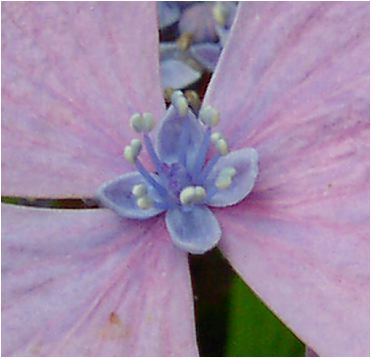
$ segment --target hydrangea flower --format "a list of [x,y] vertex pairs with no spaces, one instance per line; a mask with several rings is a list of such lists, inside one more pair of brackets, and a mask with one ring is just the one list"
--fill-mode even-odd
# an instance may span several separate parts
[[[160,125],[158,136],[157,152],[149,135],[155,124],[151,113],[134,114],[131,119],[131,125],[135,131],[143,134],[143,141],[156,171],[155,175],[147,170],[138,158],[143,144],[139,139],[133,139],[125,149],[124,154],[127,160],[135,165],[137,171],[120,176],[104,184],[99,190],[98,197],[102,203],[124,217],[138,219],[147,219],[166,211],[166,223],[168,231],[175,245],[184,250],[194,254],[202,254],[216,246],[221,237],[221,230],[215,217],[206,206],[224,207],[236,204],[248,195],[252,189],[258,173],[258,153],[252,148],[245,148],[229,153],[227,142],[221,133],[212,130],[219,122],[219,112],[210,106],[202,108],[199,121],[188,107],[187,100],[179,90],[172,94],[172,103]],[[207,161],[207,155],[214,143],[217,153]]]
[[[252,146],[259,154],[259,174],[253,189],[246,199],[228,208],[212,209],[220,224],[222,235],[219,246],[236,270],[254,290],[303,341],[321,355],[369,355],[369,202],[369,3],[245,3],[240,5],[229,41],[206,94],[203,108],[210,106],[219,110],[221,120],[218,129],[228,139],[231,152]],[[122,158],[122,146],[130,143],[132,132],[126,128],[133,114],[151,112],[158,119],[165,117],[158,65],[153,56],[157,49],[155,5],[146,3],[3,3],[3,110],[2,137],[3,195],[43,198],[93,197],[102,184],[133,170]],[[191,288],[186,253],[175,246],[168,235],[162,214],[146,220],[126,219],[109,209],[71,210],[43,209],[3,205],[3,302],[3,355],[197,355]],[[140,157],[143,165],[150,169],[150,156]]]
[[160,28],[171,25],[179,21],[178,25],[180,37],[176,42],[168,41],[162,42],[160,46],[161,72],[161,76],[163,88],[170,88],[179,89],[187,87],[200,79],[202,74],[206,70],[213,73],[226,40],[234,19],[237,6],[235,2],[195,2],[181,9],[178,2],[159,2],[159,16]]

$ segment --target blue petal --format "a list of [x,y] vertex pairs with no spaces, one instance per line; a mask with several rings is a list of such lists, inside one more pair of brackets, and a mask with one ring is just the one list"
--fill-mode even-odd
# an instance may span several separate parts
[[176,2],[164,1],[160,1],[162,2],[158,2],[158,12],[160,25],[160,29],[166,28],[167,27],[173,24],[179,20],[180,16],[180,9],[177,4]]
[[[165,116],[160,124],[157,141],[157,149],[160,159],[169,164],[177,162],[180,149],[186,149],[189,163],[193,163],[198,152],[198,149],[201,144],[203,136],[203,130],[200,123],[190,109],[185,117],[181,117],[172,104],[167,111]],[[186,121],[188,121],[187,125],[189,125],[189,140],[184,147],[182,143],[181,137]]]
[[213,41],[217,40],[217,37],[215,29],[215,22],[213,14],[213,10],[214,2],[199,2],[191,6],[182,12],[181,17],[179,21],[178,27],[181,34],[188,32],[192,34],[192,41],[197,43],[202,42]]
[[[138,184],[145,183],[144,179],[138,172],[133,172],[118,177],[110,181],[104,183],[98,190],[97,197],[102,204],[104,206],[111,209],[121,216],[126,218],[139,219],[146,219],[157,215],[164,211],[164,210],[158,208],[140,209],[136,204],[136,198],[131,192],[134,185]],[[156,199],[154,193],[149,192],[149,194],[154,199]]]
[[191,67],[182,61],[174,59],[169,59],[161,61],[160,66],[162,86],[164,88],[182,89],[194,83],[200,79],[201,73],[195,70]]
[[207,191],[213,191],[215,181],[219,173],[223,168],[230,167],[234,167],[237,172],[233,179],[230,187],[226,189],[217,191],[207,202],[208,205],[219,207],[226,207],[237,203],[244,199],[251,191],[255,183],[258,173],[258,152],[253,148],[244,148],[230,153],[225,156],[220,158],[209,175],[207,182]]
[[174,244],[181,249],[193,254],[202,254],[216,246],[221,237],[221,230],[218,222],[211,210],[204,206],[194,206],[192,210],[186,211],[180,208],[169,210],[166,214],[166,225]]
[[181,10],[185,10],[185,9],[198,3],[200,2],[198,1],[178,1],[176,2],[178,6]]
[[204,67],[209,71],[213,72],[217,64],[220,55],[222,50],[221,46],[219,44],[211,43],[202,43],[191,46],[190,52],[195,59]]
[[161,42],[160,45],[160,59],[161,61],[169,59],[185,60],[190,57],[189,56],[186,51],[181,51],[178,46],[176,42],[171,41],[167,41],[165,42]]

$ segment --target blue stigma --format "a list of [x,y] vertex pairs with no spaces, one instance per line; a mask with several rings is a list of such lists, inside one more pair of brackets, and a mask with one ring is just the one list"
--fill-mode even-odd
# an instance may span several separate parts
[[[172,103],[160,124],[157,137],[157,148],[149,134],[153,130],[155,123],[151,113],[136,114],[131,117],[131,127],[142,136],[142,141],[134,138],[124,151],[124,157],[135,166],[136,172],[123,175],[103,184],[98,191],[98,197],[102,204],[125,218],[146,219],[166,211],[166,224],[174,244],[185,251],[196,254],[200,254],[213,248],[221,238],[221,232],[218,222],[208,206],[224,207],[236,204],[248,195],[254,185],[258,172],[258,154],[252,147],[229,152],[227,141],[219,132],[213,132],[213,128],[219,123],[219,114],[212,106],[205,106],[201,109],[198,119],[189,108],[186,100],[181,91],[175,91],[172,96]],[[143,142],[156,172],[150,172],[139,159]]]

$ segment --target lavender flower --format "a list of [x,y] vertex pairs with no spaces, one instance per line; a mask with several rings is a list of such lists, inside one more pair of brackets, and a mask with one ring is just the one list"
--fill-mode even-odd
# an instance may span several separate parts
[[[138,158],[142,147],[142,141],[135,139],[125,148],[124,155],[129,162],[135,164],[137,171],[120,176],[104,184],[99,190],[98,196],[102,203],[124,218],[147,219],[166,211],[166,220],[167,228],[175,245],[188,252],[195,254],[202,254],[216,246],[221,237],[221,230],[215,217],[206,206],[225,207],[238,203],[251,192],[258,173],[258,153],[251,147],[229,153],[227,142],[219,132],[211,130],[219,123],[219,113],[211,106],[202,108],[199,121],[188,107],[187,100],[179,90],[172,94],[172,103],[160,125],[158,136],[157,152],[149,135],[155,124],[151,113],[134,114],[131,119],[131,126],[137,132],[143,134],[143,141],[157,174],[150,173]],[[207,155],[211,146],[215,146],[216,154],[207,161]]]
[[177,41],[168,41],[162,42],[160,46],[161,76],[163,88],[169,88],[178,89],[187,87],[200,79],[203,72],[205,71],[213,72],[225,44],[234,19],[237,6],[235,2],[196,2],[187,6],[183,9],[180,9],[177,2],[159,2],[159,8],[160,28],[166,24],[171,25],[178,21],[179,32],[181,36]]

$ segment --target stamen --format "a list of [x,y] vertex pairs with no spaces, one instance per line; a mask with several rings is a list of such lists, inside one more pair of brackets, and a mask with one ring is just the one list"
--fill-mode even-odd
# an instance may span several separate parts
[[188,103],[186,99],[181,91],[174,91],[171,97],[171,101],[173,105],[176,109],[180,116],[186,116],[188,112]]
[[218,140],[223,138],[221,134],[222,133],[217,132],[213,132],[215,133],[212,133],[211,138],[211,140],[215,145]]
[[222,169],[219,174],[216,180],[215,185],[217,188],[222,190],[225,189],[229,188],[232,182],[232,180],[236,173],[236,169],[232,167],[227,167],[223,169]]
[[131,163],[135,163],[137,160],[137,158],[140,153],[142,148],[142,144],[140,140],[136,139],[133,139],[130,144],[124,148],[124,157]]
[[136,184],[138,185],[134,185],[132,189],[132,194],[138,198],[142,197],[146,195],[147,195],[147,188],[145,184]]
[[155,121],[152,113],[146,112],[142,114],[144,123],[145,131],[145,132],[149,132],[153,129],[155,125]]
[[132,139],[130,145],[133,149],[133,150],[139,154],[142,148],[142,144],[140,140],[138,139]]
[[201,186],[197,186],[195,187],[195,191],[194,198],[195,202],[199,202],[203,200],[206,196],[206,190]]
[[155,123],[153,116],[151,113],[147,113],[139,114],[141,113],[136,113],[131,117],[130,122],[131,127],[137,132],[140,133],[147,133],[151,131],[154,127]]
[[220,119],[220,115],[218,111],[214,108],[211,106],[206,106],[200,109],[199,116],[200,120],[207,126],[212,127],[216,126],[219,123]]
[[201,101],[198,95],[195,91],[191,90],[187,90],[186,92],[185,90],[185,96],[191,108],[196,115],[198,114],[201,107]]
[[184,33],[180,35],[176,42],[176,43],[178,47],[181,51],[185,51],[188,50],[192,43],[193,35],[191,32],[184,32]]
[[222,190],[224,189],[226,189],[231,186],[232,180],[230,177],[218,177],[215,184],[217,188]]
[[171,102],[171,97],[174,92],[174,89],[172,87],[168,87],[164,89],[164,98],[167,104],[170,104]]
[[187,205],[192,203],[194,195],[195,195],[195,189],[193,186],[189,186],[189,187],[184,188],[181,192],[179,197],[180,201],[183,205]]
[[180,202],[184,205],[188,205],[197,203],[201,202],[205,198],[207,194],[205,189],[201,186],[189,186],[184,188],[181,192],[179,196]]
[[233,167],[227,167],[222,169],[221,173],[223,173],[223,175],[227,175],[233,178],[236,174],[237,172],[235,168]]
[[220,154],[220,155],[224,156],[228,154],[229,150],[228,145],[225,139],[223,138],[221,138],[216,141],[215,145]]
[[153,202],[149,196],[144,196],[139,198],[138,197],[136,204],[137,202],[137,206],[142,209],[148,209],[152,207],[153,207]]
[[215,20],[220,26],[224,26],[226,22],[227,17],[229,12],[226,6],[224,6],[221,2],[217,2],[213,8],[212,10],[213,16]]
[[130,119],[130,124],[131,128],[138,132],[141,132],[141,127],[143,122],[142,115],[139,113],[134,113]]

